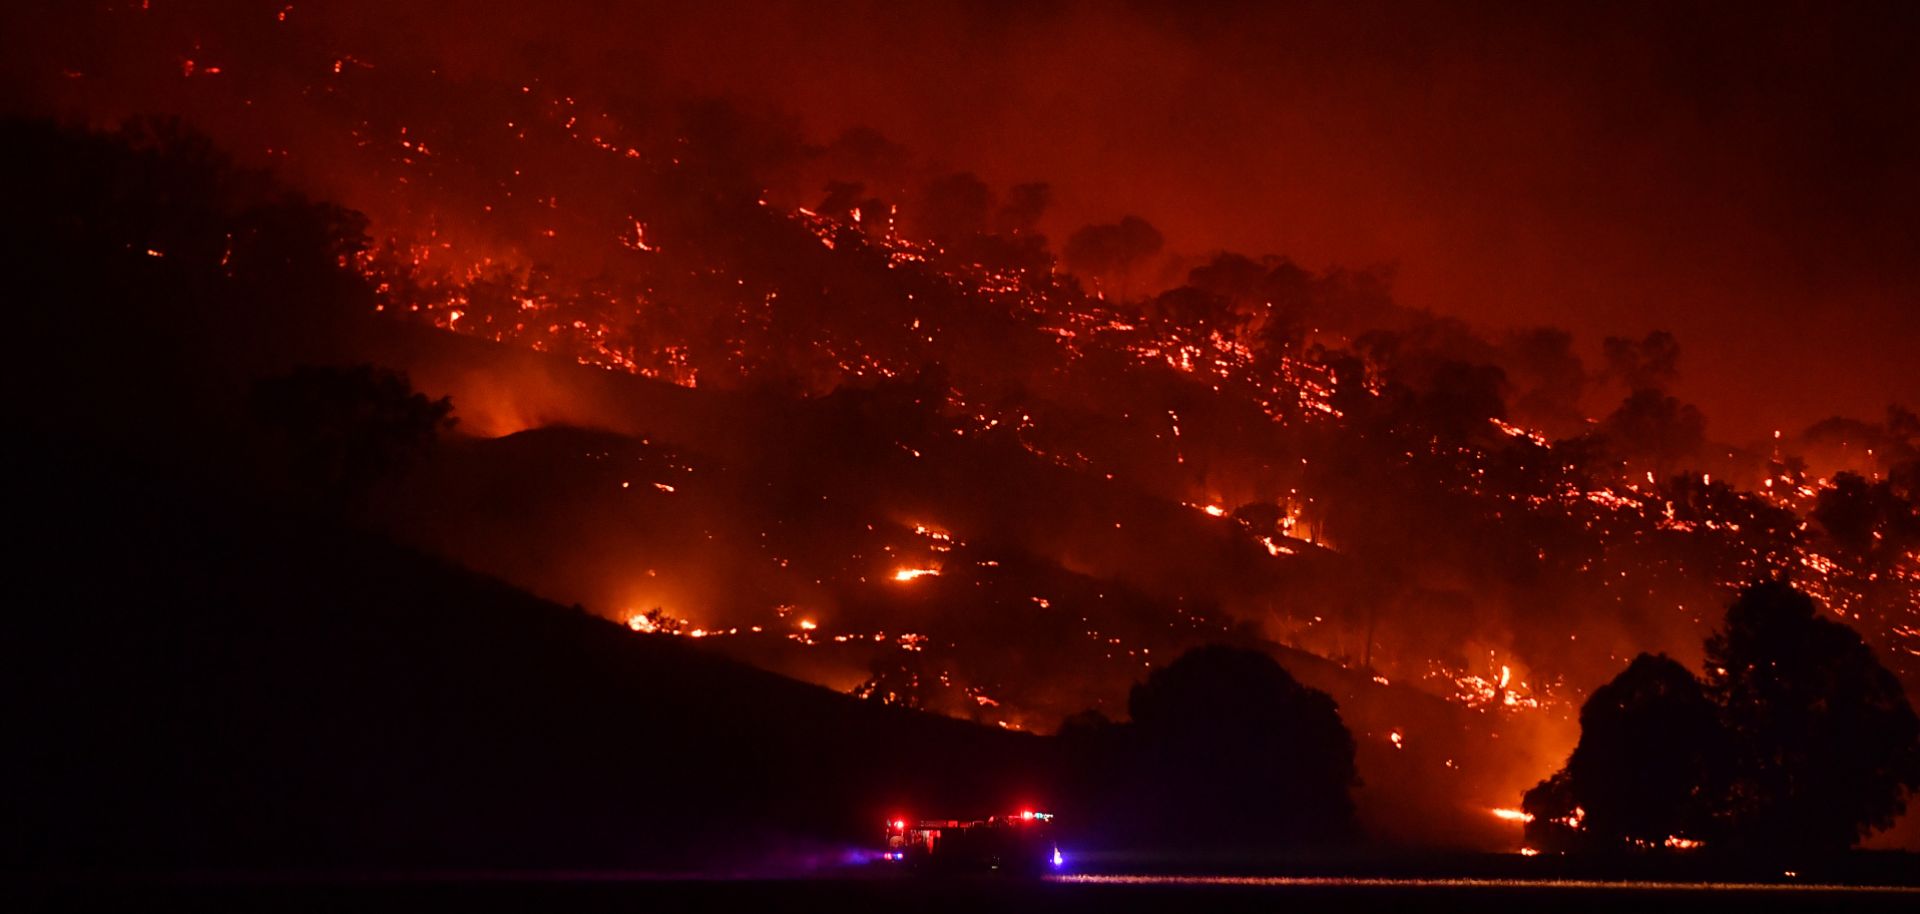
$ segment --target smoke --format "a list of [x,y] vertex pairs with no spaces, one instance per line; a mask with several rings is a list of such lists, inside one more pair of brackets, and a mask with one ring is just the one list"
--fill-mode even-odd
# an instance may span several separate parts
[[[1919,193],[1907,162],[1914,147],[1911,55],[1897,52],[1907,10],[1747,10],[1739,17],[1561,10],[1430,12],[1394,8],[1240,7],[1202,16],[1175,6],[912,4],[623,6],[589,2],[384,5],[360,2],[276,8],[224,3],[16,5],[8,84],[24,103],[72,102],[96,116],[185,109],[243,155],[267,155],[326,195],[372,210],[339,127],[389,128],[418,92],[352,100],[299,93],[341,61],[345,77],[416,67],[463,88],[406,113],[415,130],[474,109],[488,83],[647,103],[698,95],[786,109],[807,141],[825,144],[863,124],[949,162],[996,188],[1047,178],[1055,200],[1041,231],[1054,237],[1137,212],[1181,251],[1282,250],[1309,267],[1394,262],[1405,301],[1493,325],[1564,324],[1590,342],[1630,327],[1665,326],[1694,349],[1684,397],[1721,416],[1736,439],[1812,422],[1839,405],[1859,415],[1920,395],[1899,359],[1912,325],[1914,235],[1904,218]],[[1775,418],[1747,421],[1752,395],[1785,365],[1813,368],[1768,395]],[[895,201],[920,176],[903,172],[867,187]]]
[[[1607,299],[1698,295],[1702,274],[1655,263],[1619,234],[1624,214],[1586,209],[1570,224],[1492,189],[1485,135],[1519,138],[1494,158],[1534,186],[1572,180],[1620,111],[1543,138],[1514,124],[1554,107],[1514,76],[1537,60],[1463,74],[1457,47],[1428,48],[1417,21],[1369,38],[1327,12],[1263,22],[1258,86],[1219,69],[1249,49],[1204,19],[1150,9],[896,7],[645,10],[595,4],[347,5],[279,10],[210,4],[63,6],[15,34],[18,105],[109,122],[132,112],[180,112],[242,158],[365,212],[380,250],[369,273],[393,307],[467,336],[393,328],[338,355],[406,368],[422,390],[452,394],[470,439],[457,443],[387,499],[394,529],[474,567],[619,620],[658,609],[745,658],[844,690],[911,653],[935,711],[1035,729],[1116,700],[1149,665],[1205,640],[1259,641],[1330,660],[1357,716],[1377,678],[1475,706],[1494,721],[1510,707],[1560,713],[1638,650],[1692,658],[1729,585],[1804,561],[1750,493],[1681,490],[1663,477],[1703,470],[1751,488],[1774,472],[1767,453],[1709,444],[1703,412],[1680,397],[1678,337],[1720,348],[1718,358],[1688,357],[1688,376],[1727,379],[1724,322],[1760,319],[1707,295],[1698,311],[1622,312],[1588,291],[1541,311],[1575,240],[1605,265],[1650,268],[1600,285]],[[1803,385],[1826,402],[1898,389],[1866,354],[1847,383]],[[1549,732],[1491,766],[1526,784],[1565,734]],[[1440,111],[1472,114],[1456,126],[1417,111],[1397,82],[1433,71]],[[1579,340],[1653,319],[1681,330],[1605,340],[1588,368]],[[1360,42],[1377,69],[1337,67],[1327,37]],[[1731,212],[1709,191],[1671,201],[1715,224]],[[1496,222],[1551,227],[1547,240],[1489,236]],[[1519,87],[1512,105],[1485,111],[1487,83]],[[1808,441],[1891,435],[1831,424]],[[1413,725],[1390,706],[1357,729]],[[1174,143],[1116,144],[1151,127]],[[1475,209],[1448,227],[1433,213]]]

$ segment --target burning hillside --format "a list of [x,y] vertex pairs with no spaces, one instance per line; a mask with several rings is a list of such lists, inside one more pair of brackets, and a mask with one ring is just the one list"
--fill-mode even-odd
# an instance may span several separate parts
[[[1163,278],[1162,236],[1139,219],[1087,226],[1061,241],[1040,234],[1046,184],[999,186],[925,162],[869,130],[809,143],[779,114],[681,95],[639,80],[618,92],[537,60],[464,70],[317,8],[229,11],[116,2],[64,14],[111,52],[71,46],[65,66],[30,75],[43,107],[100,120],[137,112],[178,113],[251,163],[365,214],[369,243],[342,256],[373,330],[336,353],[404,368],[424,390],[451,395],[466,433],[381,497],[373,514],[403,539],[654,637],[675,636],[839,690],[1010,728],[1048,731],[1087,708],[1119,716],[1134,678],[1192,645],[1224,640],[1266,645],[1342,701],[1371,781],[1411,756],[1485,805],[1504,804],[1564,756],[1583,692],[1642,649],[1693,659],[1734,587],[1786,576],[1864,634],[1911,690],[1920,686],[1920,524],[1914,512],[1920,424],[1909,411],[1733,447],[1708,441],[1704,416],[1670,392],[1679,352],[1670,336],[1607,340],[1608,367],[1585,368],[1564,331],[1494,332],[1398,305],[1382,272],[1306,269],[1283,257],[1212,253]],[[232,235],[223,249],[142,248],[153,261],[234,257]]]

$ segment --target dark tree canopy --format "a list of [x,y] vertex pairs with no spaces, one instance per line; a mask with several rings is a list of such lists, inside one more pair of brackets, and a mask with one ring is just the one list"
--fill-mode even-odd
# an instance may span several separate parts
[[1238,648],[1208,645],[1189,652],[1133,688],[1129,701],[1144,783],[1136,797],[1153,832],[1173,839],[1210,843],[1276,844],[1311,836],[1322,839],[1344,837],[1352,821],[1350,790],[1356,781],[1353,740],[1329,695],[1301,685],[1266,653]]
[[1522,799],[1522,809],[1530,816],[1525,826],[1525,837],[1533,849],[1563,853],[1572,850],[1584,849],[1581,814],[1582,810],[1573,796],[1572,778],[1565,767],[1526,791]]
[[1232,302],[1225,297],[1191,286],[1181,286],[1156,295],[1152,303],[1152,309],[1159,317],[1184,327],[1207,330],[1224,330],[1234,315]]
[[1029,182],[1010,187],[995,216],[995,231],[1010,234],[1034,232],[1040,218],[1052,201],[1051,186],[1043,182]]
[[1750,587],[1729,609],[1725,628],[1707,642],[1707,681],[1711,695],[1719,701],[1736,751],[1727,814],[1734,838],[1760,851],[1842,851],[1874,830],[1887,827],[1906,807],[1906,793],[1920,788],[1920,724],[1899,683],[1852,628],[1820,616],[1815,601],[1783,582]]
[[1063,259],[1070,269],[1096,277],[1124,275],[1146,259],[1160,252],[1164,242],[1162,234],[1148,222],[1135,216],[1128,216],[1116,223],[1084,226],[1070,235],[1063,252]]
[[1459,441],[1488,428],[1488,420],[1506,417],[1504,394],[1507,385],[1504,373],[1496,366],[1472,364],[1455,360],[1445,360],[1434,367],[1425,390],[1421,391],[1416,402],[1415,415],[1444,440]]
[[1581,712],[1582,736],[1566,767],[1525,794],[1530,839],[1551,849],[1621,850],[1663,845],[1668,837],[1708,841],[1746,854],[1795,858],[1843,852],[1874,831],[1886,828],[1905,810],[1907,794],[1920,788],[1920,725],[1898,681],[1852,628],[1821,616],[1815,601],[1783,581],[1749,586],[1729,608],[1724,628],[1707,641],[1705,685],[1665,656],[1640,655],[1618,678],[1595,691]]
[[1663,475],[1694,458],[1705,444],[1706,419],[1698,408],[1653,388],[1641,388],[1634,391],[1600,424],[1599,433],[1607,449],[1619,458],[1643,462]]
[[1608,373],[1625,384],[1631,390],[1653,389],[1662,391],[1678,376],[1679,346],[1674,336],[1666,331],[1653,331],[1641,340],[1608,336],[1603,342],[1603,351]]
[[1871,482],[1857,473],[1841,472],[1833,478],[1833,487],[1821,490],[1811,515],[1837,547],[1844,558],[1878,568],[1890,566],[1920,543],[1920,509],[1913,499],[1901,495],[1890,480]]
[[927,236],[938,241],[949,241],[985,232],[989,229],[989,219],[994,210],[995,199],[992,190],[973,173],[954,173],[935,178],[923,187],[918,204],[917,220]]
[[1584,413],[1579,406],[1590,384],[1586,369],[1574,351],[1574,341],[1571,332],[1556,327],[1540,326],[1512,332],[1506,337],[1502,348],[1508,373],[1517,390],[1512,406],[1516,416],[1528,423],[1543,427],[1556,436],[1569,435],[1584,426]]
[[404,373],[363,365],[345,368],[302,366],[289,375],[256,382],[249,403],[266,466],[280,469],[287,477],[267,482],[287,487],[291,495],[324,500],[355,498],[383,476],[406,469],[454,423],[450,398],[435,400],[415,391]]
[[1721,781],[1726,742],[1716,710],[1696,676],[1668,656],[1641,654],[1611,682],[1594,691],[1580,712],[1581,737],[1567,764],[1571,800],[1584,812],[1583,827],[1596,842],[1661,844],[1671,835],[1698,840],[1707,834],[1712,797]]
[[[231,390],[244,379],[283,369],[275,355],[293,349],[308,351],[353,333],[353,320],[372,314],[375,291],[350,265],[367,244],[360,214],[291,193],[264,173],[237,166],[202,135],[173,120],[134,120],[109,133],[8,116],[0,119],[0,147],[10,152],[9,180],[0,183],[0,205],[9,215],[5,234],[17,338],[35,341],[16,352],[10,366],[23,377],[61,379],[35,392],[40,409],[28,421],[53,421],[63,433],[149,444],[163,439],[201,447],[208,422],[223,422]],[[219,417],[204,415],[215,401]]]

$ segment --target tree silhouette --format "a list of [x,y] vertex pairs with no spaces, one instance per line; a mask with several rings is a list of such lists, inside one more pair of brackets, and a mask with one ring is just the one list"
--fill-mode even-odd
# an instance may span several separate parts
[[1472,364],[1456,360],[1444,360],[1435,365],[1425,388],[1414,402],[1411,417],[1447,442],[1469,440],[1474,433],[1485,434],[1489,428],[1488,418],[1505,418],[1504,391],[1507,385],[1504,373],[1496,366]]
[[994,210],[995,200],[992,190],[974,174],[963,172],[937,177],[924,185],[917,201],[916,222],[926,236],[938,242],[949,243],[988,231],[990,217]]
[[1201,331],[1232,329],[1229,325],[1234,318],[1232,302],[1225,297],[1191,286],[1180,286],[1155,296],[1152,302],[1152,310],[1160,317],[1183,327]]
[[1697,839],[1705,835],[1712,802],[1723,776],[1726,742],[1715,707],[1699,682],[1685,667],[1667,656],[1641,654],[1613,681],[1594,691],[1580,711],[1581,737],[1567,764],[1571,800],[1583,811],[1583,828],[1597,845],[1637,842],[1660,845],[1669,835]]
[[1303,686],[1265,652],[1222,646],[1207,646],[1191,650],[1132,689],[1129,702],[1140,781],[1129,800],[1137,805],[1145,832],[1161,839],[1207,844],[1277,844],[1305,837],[1344,837],[1352,823],[1351,787],[1356,783],[1353,741],[1329,695]]
[[1844,557],[1877,569],[1891,566],[1920,542],[1920,510],[1911,499],[1902,497],[1890,481],[1870,482],[1857,473],[1842,472],[1835,475],[1832,487],[1820,491],[1811,515],[1839,548]]
[[1920,724],[1896,680],[1853,629],[1819,616],[1813,600],[1782,581],[1750,586],[1729,608],[1724,629],[1707,640],[1705,685],[1668,657],[1641,655],[1616,679],[1595,691],[1581,712],[1581,739],[1566,767],[1525,794],[1529,839],[1542,849],[1618,849],[1661,845],[1670,837],[1710,840],[1752,854],[1800,857],[1844,851],[1870,832],[1889,826],[1905,809],[1906,794],[1920,787]]
[[1852,628],[1819,616],[1814,601],[1785,583],[1774,582],[1749,587],[1729,609],[1725,628],[1707,642],[1707,681],[1710,694],[1720,702],[1735,750],[1726,814],[1732,838],[1755,850],[1825,852],[1842,851],[1872,831],[1888,826],[1905,808],[1905,793],[1920,788],[1920,725],[1899,683]]
[[1608,374],[1620,380],[1631,390],[1664,390],[1677,376],[1680,353],[1677,340],[1668,331],[1652,331],[1642,340],[1608,336],[1603,342],[1603,352]]
[[1052,192],[1050,186],[1043,182],[1029,182],[1015,185],[1009,189],[1005,199],[995,214],[995,231],[1004,234],[1030,233],[1036,229],[1039,220],[1052,201]]
[[1074,232],[1068,237],[1063,253],[1064,261],[1070,269],[1097,278],[1119,278],[1123,281],[1122,298],[1125,294],[1124,279],[1141,263],[1161,250],[1165,240],[1160,232],[1149,223],[1135,216],[1128,216],[1116,223],[1087,225]]
[[1586,845],[1581,815],[1584,811],[1573,797],[1572,777],[1564,767],[1523,794],[1522,809],[1530,816],[1525,825],[1525,836],[1530,846],[1537,850],[1561,853],[1584,849]]
[[1601,424],[1599,434],[1608,450],[1622,459],[1642,461],[1663,476],[1698,454],[1704,444],[1706,420],[1698,408],[1652,388],[1634,390]]
[[347,368],[300,366],[289,375],[257,381],[248,399],[258,444],[264,452],[263,468],[283,476],[265,481],[293,497],[321,504],[356,499],[381,477],[406,469],[455,422],[449,397],[433,400],[414,390],[404,373],[362,365]]
[[1538,326],[1509,333],[1502,342],[1503,363],[1518,392],[1511,403],[1516,416],[1527,424],[1542,427],[1555,437],[1570,436],[1583,427],[1585,414],[1580,405],[1589,383],[1587,371],[1573,349],[1573,336],[1569,331],[1556,327]]

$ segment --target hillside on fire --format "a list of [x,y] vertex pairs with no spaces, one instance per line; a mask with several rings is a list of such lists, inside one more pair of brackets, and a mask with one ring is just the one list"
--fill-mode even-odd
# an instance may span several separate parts
[[10,754],[6,867],[165,869],[447,866],[625,866],[657,871],[793,873],[842,862],[892,811],[944,803],[991,809],[1039,792],[1042,757],[1033,738],[880,707],[729,662],[670,639],[635,639],[623,628],[315,517],[238,501],[116,459],[67,452],[58,463],[23,464],[40,484],[16,514],[37,536],[23,554],[28,589],[45,597],[40,611],[10,619],[6,683],[15,751]]
[[[532,45],[502,57],[305,7],[256,16],[102,2],[49,13],[87,41],[17,57],[0,140],[17,164],[1,176],[15,412],[34,604],[9,618],[33,790],[10,799],[37,830],[5,849],[15,859],[80,860],[158,852],[156,865],[392,862],[753,871],[838,860],[898,814],[972,818],[1044,804],[1083,845],[1700,857],[1759,853],[1740,839],[1751,822],[1784,846],[1823,797],[1808,771],[1862,786],[1804,851],[1920,847],[1907,799],[1919,785],[1909,696],[1920,694],[1920,420],[1896,388],[1877,411],[1796,423],[1712,414],[1688,398],[1694,340],[1636,323],[1594,340],[1553,325],[1471,320],[1410,305],[1390,266],[1305,266],[1286,252],[1197,246],[1126,211],[1064,225],[1050,175],[1004,181],[865,127],[806,131],[791,114],[640,69],[614,87]],[[1676,728],[1704,741],[1646,767]],[[1760,682],[1796,662],[1804,680]]]

